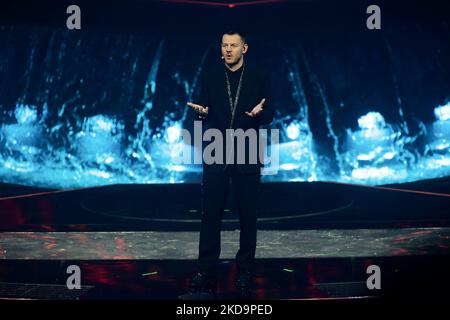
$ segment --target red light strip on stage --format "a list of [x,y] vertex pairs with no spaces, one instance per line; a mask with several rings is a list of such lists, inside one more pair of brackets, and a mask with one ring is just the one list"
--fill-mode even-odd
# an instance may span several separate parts
[[345,183],[336,182],[328,181],[322,181],[323,183],[336,184],[349,186],[358,187],[368,188],[384,190],[391,191],[401,192],[418,194],[435,196],[446,197],[450,197],[450,194],[442,193],[429,192],[416,190],[385,187],[376,186],[364,185]]
[[70,189],[65,189],[43,192],[33,193],[15,196],[1,197],[0,196],[0,201],[6,200],[10,200],[24,198],[28,198],[38,196],[42,196],[60,193],[64,193],[67,192],[84,190],[93,189],[104,187],[105,186],[95,186],[93,187],[80,188]]
[[211,6],[224,7],[233,8],[239,6],[249,5],[270,4],[284,2],[288,1],[286,0],[270,0],[250,1],[238,2],[230,3],[220,2],[206,1],[184,0],[160,0],[160,2],[172,3],[183,4],[191,4],[198,5]]
[[[444,197],[450,197],[450,194],[421,191],[416,190],[395,188],[375,186],[364,185],[345,183],[336,182],[328,181],[318,181],[323,183],[343,185],[357,187],[376,189],[383,190],[401,192],[419,194],[424,195]],[[67,192],[84,190],[100,188],[105,186],[96,186],[92,187],[81,188],[69,189],[65,189],[45,192],[33,193],[15,196],[0,197],[0,201],[24,198],[28,198],[38,196],[42,196],[54,194]]]

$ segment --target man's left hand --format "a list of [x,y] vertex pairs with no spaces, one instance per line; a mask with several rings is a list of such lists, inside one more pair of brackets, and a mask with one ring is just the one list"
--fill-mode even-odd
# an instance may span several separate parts
[[255,117],[259,115],[263,110],[265,102],[265,98],[263,98],[260,103],[255,106],[251,111],[252,112],[245,112],[248,116],[253,117]]

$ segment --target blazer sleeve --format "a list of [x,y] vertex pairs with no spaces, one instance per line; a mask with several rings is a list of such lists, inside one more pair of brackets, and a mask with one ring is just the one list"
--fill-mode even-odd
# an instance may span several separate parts
[[[211,109],[210,104],[211,101],[210,96],[210,91],[208,85],[208,74],[205,70],[201,73],[200,80],[200,92],[199,94],[197,103],[206,108],[207,106],[210,110]],[[205,123],[209,122],[210,114],[209,114],[204,118],[203,118],[199,115],[196,116],[196,120],[201,120]]]
[[274,117],[273,101],[272,94],[272,83],[269,75],[265,73],[262,77],[260,94],[261,98],[265,98],[265,104],[262,112],[259,114],[258,119],[260,125],[267,125],[271,123],[273,121]]

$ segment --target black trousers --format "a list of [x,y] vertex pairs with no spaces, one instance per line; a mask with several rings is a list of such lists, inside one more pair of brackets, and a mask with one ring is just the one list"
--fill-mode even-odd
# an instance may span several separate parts
[[218,263],[221,250],[221,222],[229,191],[230,181],[234,192],[238,210],[240,223],[240,242],[239,249],[236,255],[236,261],[239,269],[249,270],[252,266],[255,256],[257,238],[256,213],[257,198],[259,193],[261,176],[260,173],[248,174],[242,174],[234,165],[229,165],[225,171],[218,173],[214,173],[204,172],[202,183],[202,204],[203,208],[199,246],[199,268],[203,271],[213,271]]

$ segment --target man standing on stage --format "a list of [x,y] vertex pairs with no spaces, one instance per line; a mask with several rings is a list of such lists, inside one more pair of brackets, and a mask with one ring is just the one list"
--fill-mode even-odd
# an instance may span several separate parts
[[236,135],[243,132],[258,132],[260,125],[269,124],[273,119],[274,113],[270,106],[268,77],[262,72],[244,62],[244,56],[249,49],[245,37],[241,32],[231,31],[222,35],[221,50],[223,63],[212,67],[203,72],[201,89],[198,103],[188,103],[196,112],[205,127],[219,130],[222,134],[224,162],[208,163],[203,158],[202,203],[203,207],[198,257],[199,271],[190,281],[190,292],[203,293],[214,293],[216,285],[216,267],[219,259],[221,242],[220,236],[222,215],[226,204],[230,180],[234,191],[240,220],[240,246],[236,256],[238,271],[236,286],[241,295],[249,296],[252,284],[252,268],[257,243],[256,206],[263,163],[248,161],[252,157],[251,152],[259,152],[259,133],[257,136],[256,149],[249,146],[253,141],[245,141],[245,162],[239,161],[239,155],[235,145],[231,148],[225,141],[232,128]]

